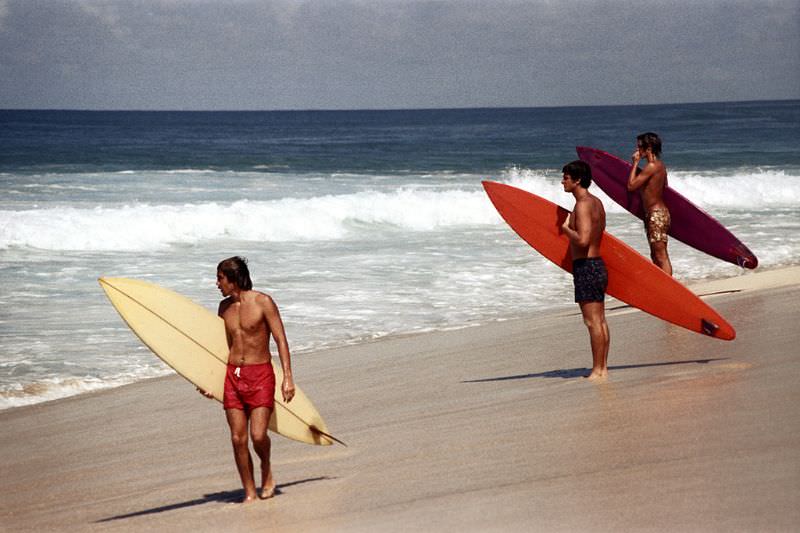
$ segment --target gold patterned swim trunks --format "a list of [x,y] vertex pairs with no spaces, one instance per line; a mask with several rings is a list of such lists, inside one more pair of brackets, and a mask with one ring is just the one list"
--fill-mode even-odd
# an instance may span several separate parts
[[663,242],[668,242],[668,233],[671,221],[669,210],[665,208],[656,208],[646,213],[644,221],[649,244],[650,243]]

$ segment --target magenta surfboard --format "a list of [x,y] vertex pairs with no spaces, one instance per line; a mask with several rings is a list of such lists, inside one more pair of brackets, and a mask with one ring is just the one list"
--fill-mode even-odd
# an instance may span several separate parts
[[[756,268],[758,261],[754,253],[719,222],[673,189],[667,186],[662,199],[670,211],[671,221],[669,235],[698,250],[741,267],[751,269]],[[627,183],[632,164],[601,150],[587,147],[576,147],[579,158],[591,166],[593,181],[612,199],[638,218],[644,220],[644,211],[639,192],[627,192]]]

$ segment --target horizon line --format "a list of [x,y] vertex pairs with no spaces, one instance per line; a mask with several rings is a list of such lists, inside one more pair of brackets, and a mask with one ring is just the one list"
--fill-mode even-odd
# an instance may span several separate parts
[[508,110],[531,109],[565,109],[590,108],[647,107],[714,104],[732,104],[786,102],[800,102],[800,98],[781,98],[773,99],[716,100],[678,102],[624,104],[597,104],[563,105],[517,106],[465,106],[443,107],[409,107],[385,108],[381,107],[367,108],[287,108],[265,109],[261,108],[237,109],[230,108],[220,109],[155,109],[133,108],[128,109],[106,108],[20,107],[16,108],[0,108],[0,112],[19,111],[53,111],[76,112],[116,112],[149,113],[255,113],[328,112],[392,112],[415,111],[449,111],[472,110]]

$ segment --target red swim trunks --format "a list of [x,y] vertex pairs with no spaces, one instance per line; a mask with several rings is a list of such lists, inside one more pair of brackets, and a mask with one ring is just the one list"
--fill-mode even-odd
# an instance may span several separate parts
[[267,407],[271,409],[274,407],[275,376],[272,364],[270,362],[261,364],[241,366],[228,364],[224,387],[223,404],[224,409],[237,409],[249,411],[257,407]]

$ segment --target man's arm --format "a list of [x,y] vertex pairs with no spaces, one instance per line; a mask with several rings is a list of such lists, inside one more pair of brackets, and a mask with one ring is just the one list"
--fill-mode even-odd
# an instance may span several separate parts
[[640,170],[638,166],[638,160],[635,156],[633,166],[630,173],[627,184],[627,190],[630,192],[634,192],[643,186],[654,174],[657,168],[655,164],[649,163],[644,167],[646,168]]
[[295,393],[295,388],[291,366],[291,357],[283,323],[277,306],[271,297],[267,295],[263,295],[262,302],[262,307],[270,330],[277,346],[284,377],[282,385],[282,392],[284,401],[289,402],[293,397]]
[[581,248],[585,248],[589,246],[591,237],[591,222],[590,218],[591,214],[590,205],[584,202],[578,202],[575,207],[575,211],[572,216],[574,217],[576,228],[575,230],[569,227],[569,223],[570,217],[567,218],[562,226],[562,230],[573,244]]

